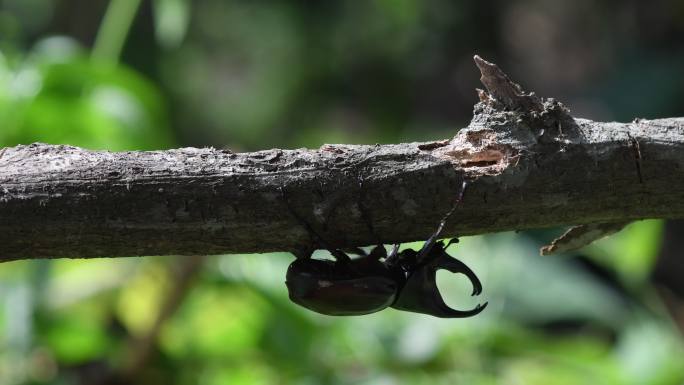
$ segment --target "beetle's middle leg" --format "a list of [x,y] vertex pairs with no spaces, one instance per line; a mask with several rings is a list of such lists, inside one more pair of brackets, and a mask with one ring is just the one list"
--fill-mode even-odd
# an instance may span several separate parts
[[[292,215],[307,231],[317,244],[328,250],[335,259],[342,262],[348,262],[352,260],[347,254],[340,250],[332,247],[318,234],[308,222],[295,211],[291,205],[287,194],[284,188],[280,187],[281,195],[288,209]],[[294,253],[297,258],[310,258],[314,250],[313,248],[306,248],[308,249]]]

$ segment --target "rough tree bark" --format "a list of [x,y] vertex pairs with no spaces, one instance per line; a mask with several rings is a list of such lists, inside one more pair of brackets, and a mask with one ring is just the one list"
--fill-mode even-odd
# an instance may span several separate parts
[[225,150],[188,148],[165,151],[115,153],[41,144],[0,149],[0,261],[50,257],[82,257],[238,253],[298,250],[312,246],[313,239],[293,215],[291,209],[306,220],[327,242],[337,247],[424,240],[433,231],[443,215],[450,209],[464,180],[468,181],[465,197],[446,225],[444,236],[465,235],[563,225],[620,222],[644,218],[684,218],[684,118],[648,120],[638,119],[630,123],[605,123],[573,118],[560,103],[527,94],[493,64],[475,57],[487,91],[479,90],[480,102],[475,105],[473,121],[453,138],[435,142],[386,145],[325,145],[316,150],[269,150],[250,153],[234,153]]

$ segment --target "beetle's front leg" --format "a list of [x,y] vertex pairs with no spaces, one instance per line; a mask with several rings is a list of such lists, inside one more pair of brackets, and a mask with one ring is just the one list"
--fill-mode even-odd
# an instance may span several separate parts
[[419,250],[417,259],[419,262],[424,260],[430,253],[435,244],[439,239],[446,223],[449,218],[460,204],[462,202],[465,191],[467,186],[467,181],[463,180],[462,186],[456,199],[453,204],[451,209],[447,212],[440,222],[435,232],[424,242],[423,247]]

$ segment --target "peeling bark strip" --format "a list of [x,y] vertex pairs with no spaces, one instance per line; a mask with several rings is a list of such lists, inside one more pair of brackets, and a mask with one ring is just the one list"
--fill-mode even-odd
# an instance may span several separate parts
[[[325,145],[317,150],[272,150],[238,154],[223,150],[186,148],[166,151],[115,153],[41,144],[0,149],[0,260],[52,257],[82,257],[238,253],[296,250],[311,246],[312,240],[290,211],[304,217],[327,242],[338,247],[425,240],[450,208],[465,178],[469,181],[464,200],[445,227],[444,236],[465,235],[563,225],[627,221],[636,219],[684,217],[684,118],[641,120],[630,123],[604,123],[572,118],[562,104],[526,93],[495,65],[476,57],[487,92],[481,90],[471,123],[451,139],[437,142],[371,146]],[[291,211],[281,195],[284,189],[291,203]]]
[[588,245],[597,240],[607,237],[620,231],[631,222],[620,222],[598,223],[574,226],[569,229],[562,235],[550,244],[541,248],[540,255],[547,255],[575,250]]

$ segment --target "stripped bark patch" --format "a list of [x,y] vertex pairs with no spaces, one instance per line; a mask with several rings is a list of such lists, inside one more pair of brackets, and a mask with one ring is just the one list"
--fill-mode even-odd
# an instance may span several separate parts
[[512,146],[498,143],[495,131],[490,130],[464,130],[446,145],[436,149],[433,153],[437,157],[448,160],[458,167],[474,175],[491,175],[500,174],[505,169],[511,165],[516,163],[519,157],[517,151]]

